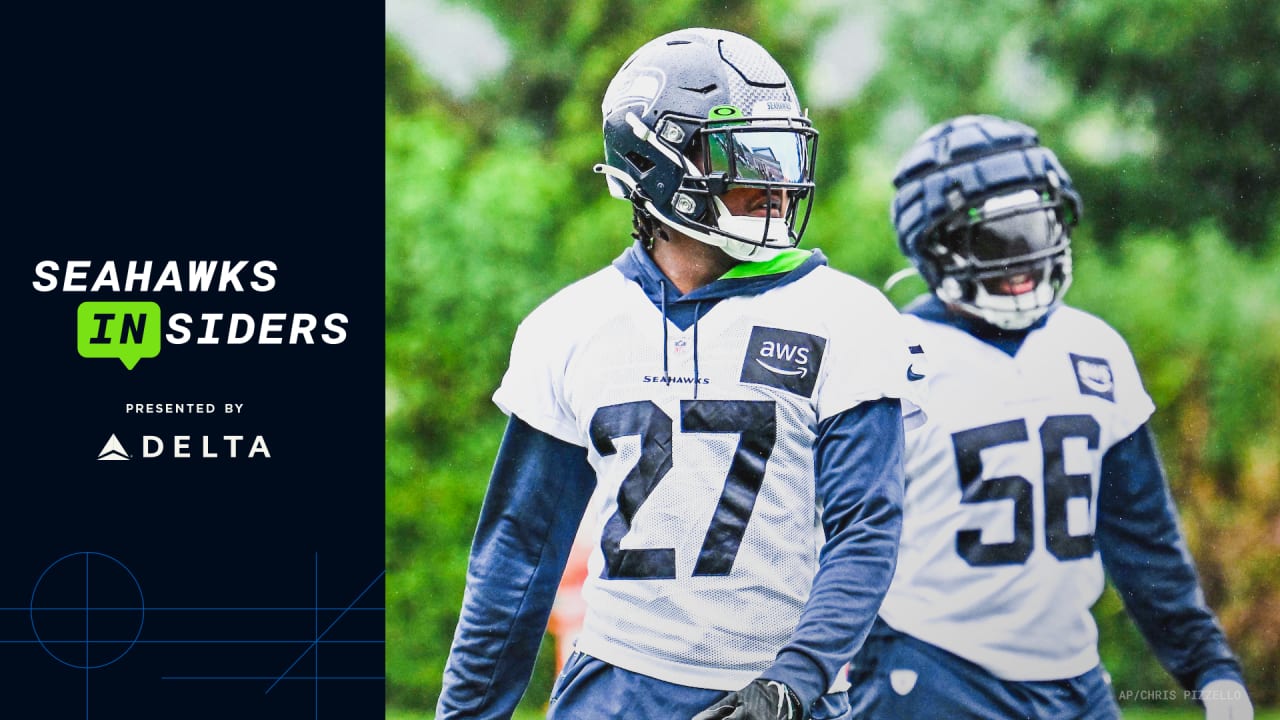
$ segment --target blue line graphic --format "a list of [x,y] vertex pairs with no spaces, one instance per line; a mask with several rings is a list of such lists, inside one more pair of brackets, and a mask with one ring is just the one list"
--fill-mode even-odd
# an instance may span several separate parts
[[[311,681],[314,719],[320,720],[319,682],[385,682],[382,672],[361,673],[373,661],[380,672],[380,660],[360,649],[385,645],[386,641],[368,622],[378,622],[367,613],[386,613],[386,607],[357,607],[386,575],[384,568],[345,606],[321,607],[318,552],[313,555],[313,605],[306,607],[147,607],[141,585],[130,568],[112,556],[97,552],[74,552],[60,557],[42,571],[33,586],[27,607],[0,607],[0,630],[14,631],[14,622],[28,621],[32,637],[0,638],[0,647],[38,646],[57,663],[83,672],[84,719],[90,720],[91,696],[100,704],[115,696],[112,688],[91,687],[91,672],[117,662],[138,647],[202,646],[210,648],[209,654],[186,655],[206,667],[190,667],[192,674],[145,674],[163,681],[213,682],[220,681],[269,682],[264,695],[285,681]],[[293,646],[298,654],[280,674],[210,674],[211,663],[240,662],[235,646]],[[350,648],[355,655],[336,651],[326,655],[329,674],[323,674],[318,657],[321,644],[334,648]],[[314,653],[312,672],[289,676],[309,653]],[[311,629],[295,634],[303,611],[312,616]],[[156,660],[155,654],[139,659],[134,671]],[[166,634],[177,637],[142,638],[144,617],[149,635]],[[257,629],[267,630],[267,637],[251,638]],[[208,632],[212,637],[193,637]],[[266,613],[259,619],[251,613]],[[360,636],[375,631],[375,637]],[[18,612],[28,616],[19,621]]]
[[385,569],[378,575],[348,606],[337,618],[326,627],[325,631],[319,634],[302,654],[298,656],[282,674],[267,688],[266,693],[270,692],[280,680],[284,678],[303,657],[314,648],[321,638],[325,635],[344,617],[351,607],[361,600],[365,594],[377,584],[385,574]]

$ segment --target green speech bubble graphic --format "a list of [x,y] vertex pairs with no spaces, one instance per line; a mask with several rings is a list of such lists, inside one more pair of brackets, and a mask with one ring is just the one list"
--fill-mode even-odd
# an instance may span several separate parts
[[131,371],[140,359],[157,357],[161,349],[162,319],[160,307],[154,302],[83,302],[77,308],[77,350],[83,358],[117,358]]

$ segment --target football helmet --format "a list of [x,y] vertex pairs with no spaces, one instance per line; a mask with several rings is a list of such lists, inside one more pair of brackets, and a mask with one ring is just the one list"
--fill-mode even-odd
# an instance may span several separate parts
[[[798,244],[806,226],[814,192],[813,174],[817,133],[799,105],[792,83],[780,65],[756,41],[729,31],[693,27],[665,34],[641,46],[622,66],[607,88],[602,104],[605,161],[593,169],[605,175],[612,195],[631,201],[639,216],[653,219],[681,233],[719,248],[738,260],[765,261]],[[764,217],[733,215],[722,199],[726,192],[741,187],[764,189],[769,208],[785,209],[777,218],[772,209]]]
[[901,250],[939,299],[1006,331],[1028,328],[1059,303],[1071,283],[1070,229],[1078,222],[1083,206],[1069,176],[1053,152],[1040,144],[1038,133],[1026,124],[989,115],[964,115],[940,123],[925,131],[900,161],[893,180],[896,190],[890,212]]

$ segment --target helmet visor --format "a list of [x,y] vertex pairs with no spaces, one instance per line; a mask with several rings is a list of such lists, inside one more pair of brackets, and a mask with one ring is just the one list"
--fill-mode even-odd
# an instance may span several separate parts
[[811,169],[810,134],[801,131],[744,127],[730,127],[705,131],[704,135],[707,145],[707,170],[709,174],[723,174],[726,182],[754,184],[800,184],[809,182]]
[[1050,207],[1007,214],[979,222],[971,227],[969,249],[974,259],[984,267],[995,263],[1010,264],[1035,260],[1057,252],[1065,242],[1065,231],[1056,211]]

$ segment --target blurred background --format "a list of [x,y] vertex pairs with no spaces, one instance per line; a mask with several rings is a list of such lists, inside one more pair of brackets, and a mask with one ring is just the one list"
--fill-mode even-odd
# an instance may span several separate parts
[[[897,251],[887,214],[896,159],[926,127],[953,114],[985,112],[1026,121],[1061,158],[1084,198],[1083,220],[1074,237],[1076,279],[1066,301],[1105,318],[1128,338],[1158,409],[1153,422],[1204,589],[1242,660],[1256,706],[1280,707],[1280,3],[1248,0],[898,0],[894,2],[625,0],[387,0],[385,48],[387,717],[427,717],[434,707],[462,593],[468,548],[505,417],[491,404],[518,320],[557,289],[609,262],[630,243],[630,206],[611,197],[591,166],[602,158],[600,101],[608,81],[635,47],[666,31],[697,25],[732,29],[760,41],[789,71],[820,132],[817,200],[803,246],[823,249],[833,265],[878,286],[907,263]],[[1117,690],[1174,690],[1109,589],[1096,608],[1103,656]],[[536,714],[549,692],[555,654],[549,636],[523,707]],[[899,306],[926,288],[913,277],[886,293]],[[1194,708],[1179,698],[1141,716]]]

